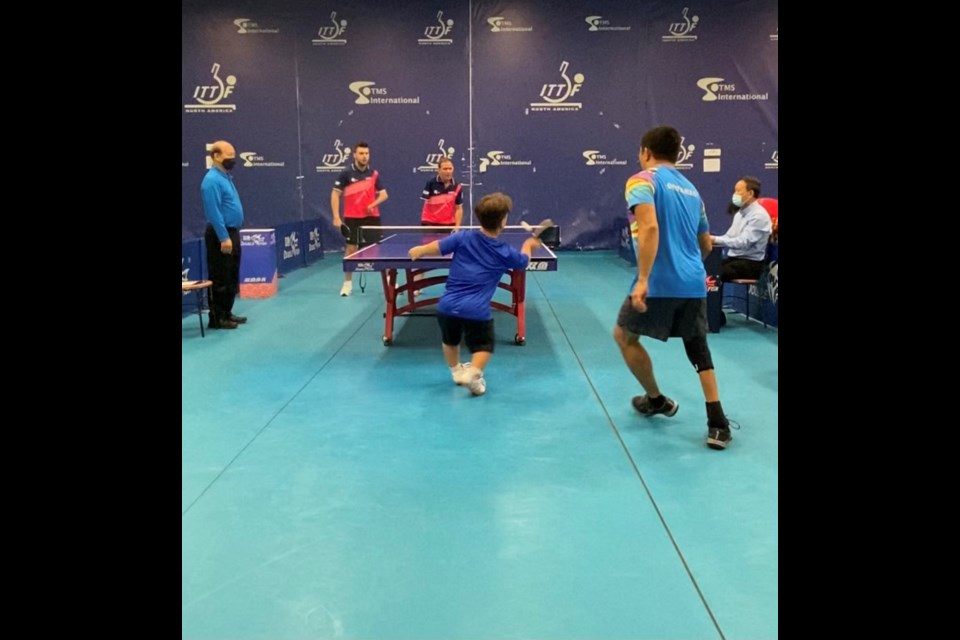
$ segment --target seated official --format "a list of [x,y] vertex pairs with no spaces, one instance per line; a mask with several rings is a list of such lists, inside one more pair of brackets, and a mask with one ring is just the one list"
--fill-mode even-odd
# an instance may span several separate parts
[[756,201],[760,194],[761,185],[759,179],[751,176],[746,176],[736,183],[732,203],[737,209],[729,230],[723,236],[712,236],[713,246],[724,248],[726,256],[721,265],[720,275],[723,282],[738,279],[759,279],[764,267],[767,247],[772,230],[772,222],[768,212]]

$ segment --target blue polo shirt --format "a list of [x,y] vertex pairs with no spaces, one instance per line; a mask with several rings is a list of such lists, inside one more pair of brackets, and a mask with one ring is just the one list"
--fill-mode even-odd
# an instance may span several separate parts
[[[637,227],[632,208],[640,204],[654,204],[659,231],[658,250],[648,280],[648,298],[706,298],[706,275],[698,240],[698,235],[709,230],[704,204],[696,188],[685,176],[671,166],[659,165],[634,175],[627,181],[625,193],[635,254],[638,250],[636,242]],[[631,292],[637,281],[638,274],[631,283]]]
[[222,242],[229,238],[227,227],[238,228],[242,226],[244,217],[242,205],[231,175],[214,166],[210,168],[202,181],[200,188],[205,218],[212,226],[218,238]]
[[491,301],[503,274],[512,269],[526,269],[530,258],[499,238],[490,238],[477,229],[452,234],[438,241],[442,255],[454,254],[445,289],[438,306],[439,311],[445,315],[474,320],[492,320]]

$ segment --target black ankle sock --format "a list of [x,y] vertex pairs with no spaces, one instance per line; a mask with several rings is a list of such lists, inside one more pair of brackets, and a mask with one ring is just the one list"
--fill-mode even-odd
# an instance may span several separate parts
[[728,429],[729,425],[722,408],[720,401],[714,402],[706,402],[706,409],[708,420],[708,426],[715,428]]
[[656,409],[661,408],[664,404],[666,400],[665,396],[662,394],[656,397],[649,397],[650,402],[652,406]]

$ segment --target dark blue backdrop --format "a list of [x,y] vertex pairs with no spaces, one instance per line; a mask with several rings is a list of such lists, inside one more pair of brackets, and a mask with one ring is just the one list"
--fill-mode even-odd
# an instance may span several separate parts
[[551,217],[563,225],[566,248],[616,248],[624,212],[623,185],[636,166],[640,135],[653,125],[673,124],[685,138],[679,164],[704,195],[713,229],[722,233],[730,225],[725,209],[736,180],[747,173],[761,177],[764,195],[778,197],[778,3],[774,0],[688,2],[671,0],[624,3],[616,0],[430,1],[413,0],[385,7],[346,1],[227,2],[184,0],[182,7],[182,239],[201,236],[204,224],[198,189],[206,168],[206,144],[218,139],[231,140],[241,158],[235,175],[246,213],[245,226],[297,229],[296,242],[306,247],[318,227],[326,250],[342,247],[342,239],[332,227],[329,197],[333,181],[359,139],[371,144],[371,159],[391,197],[381,208],[384,224],[418,224],[420,192],[441,152],[452,155],[465,188],[467,211],[482,194],[502,189],[515,199],[513,221]]

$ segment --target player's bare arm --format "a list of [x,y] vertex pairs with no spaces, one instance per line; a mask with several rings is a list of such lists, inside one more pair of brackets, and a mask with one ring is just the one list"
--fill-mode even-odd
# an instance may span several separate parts
[[439,256],[441,253],[438,240],[428,244],[416,246],[410,249],[408,253],[409,257],[413,260],[416,260],[424,256]]
[[702,256],[705,259],[711,252],[713,248],[713,242],[712,237],[709,232],[705,232],[698,235],[698,240]]

